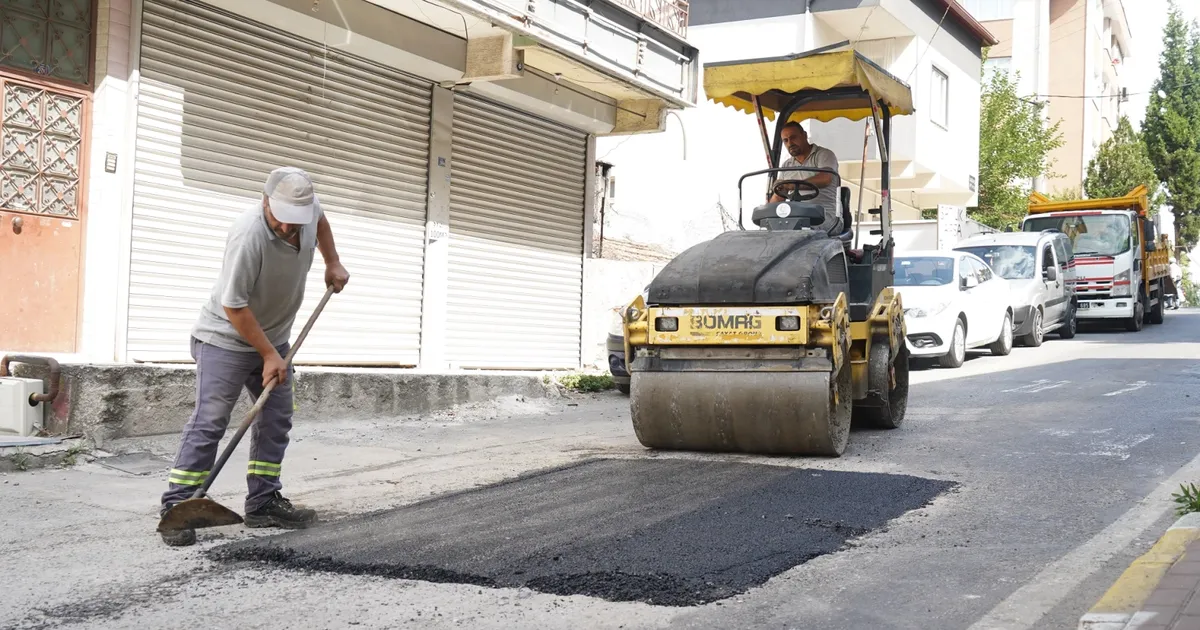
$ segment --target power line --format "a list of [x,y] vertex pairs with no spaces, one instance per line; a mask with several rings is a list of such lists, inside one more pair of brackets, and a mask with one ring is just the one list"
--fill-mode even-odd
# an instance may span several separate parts
[[920,65],[924,57],[933,46],[933,42],[941,28],[947,16],[951,6],[951,2],[947,2],[946,8],[933,33],[930,37],[925,51],[920,55],[913,69],[905,80],[905,83],[910,83],[912,77],[920,67]]

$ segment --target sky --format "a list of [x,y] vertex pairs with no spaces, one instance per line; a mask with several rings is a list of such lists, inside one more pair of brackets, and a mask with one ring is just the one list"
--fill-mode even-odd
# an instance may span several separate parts
[[[1125,110],[1135,128],[1140,128],[1148,104],[1149,92],[1158,76],[1158,62],[1163,46],[1162,33],[1167,21],[1168,0],[1123,0],[1132,38],[1133,54],[1122,69],[1130,97]],[[1200,20],[1200,0],[1177,0],[1186,20]]]

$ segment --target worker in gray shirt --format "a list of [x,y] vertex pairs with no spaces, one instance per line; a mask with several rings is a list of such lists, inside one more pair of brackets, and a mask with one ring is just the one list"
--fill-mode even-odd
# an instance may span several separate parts
[[[838,173],[838,161],[836,155],[829,149],[810,143],[805,129],[797,122],[791,121],[786,123],[781,133],[782,140],[791,157],[785,161],[780,168],[800,167],[829,169]],[[788,180],[803,180],[819,187],[819,195],[811,201],[822,205],[825,210],[825,220],[818,228],[834,236],[841,234],[844,230],[835,182],[835,177],[829,173],[816,173],[809,171],[781,171],[776,174],[780,182]],[[785,200],[773,193],[771,199],[772,203]]]
[[[269,173],[262,198],[238,217],[229,228],[221,271],[191,333],[191,353],[196,363],[196,408],[182,432],[181,443],[168,478],[168,488],[161,498],[161,514],[193,493],[209,475],[232,412],[243,387],[256,399],[273,380],[276,384],[251,430],[244,523],[250,527],[303,528],[317,520],[314,510],[297,508],[280,493],[283,461],[294,410],[290,366],[285,363],[293,323],[304,297],[306,279],[318,248],[325,261],[325,284],[340,293],[350,277],[339,259],[330,226],[322,211],[307,172],[288,166]],[[162,532],[164,542],[175,547],[196,542],[194,530]]]

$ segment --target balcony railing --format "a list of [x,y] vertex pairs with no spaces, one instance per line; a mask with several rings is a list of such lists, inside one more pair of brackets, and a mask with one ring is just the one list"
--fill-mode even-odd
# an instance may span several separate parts
[[686,38],[688,22],[688,0],[612,0],[617,4],[628,8],[678,36]]

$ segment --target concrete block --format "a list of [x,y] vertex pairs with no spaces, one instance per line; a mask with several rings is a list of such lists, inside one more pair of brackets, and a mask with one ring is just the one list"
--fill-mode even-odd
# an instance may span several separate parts
[[[297,421],[312,422],[386,418],[427,413],[463,404],[482,402],[510,396],[521,396],[532,399],[558,395],[556,385],[545,383],[541,374],[473,372],[436,374],[400,370],[334,369],[297,367],[294,386]],[[178,433],[192,414],[195,399],[193,366],[122,364],[118,365],[63,365],[61,389],[57,398],[47,406],[43,427],[54,435],[83,435],[98,447],[113,439]],[[40,366],[14,362],[12,366],[15,376],[46,379],[49,371]],[[254,401],[244,391],[231,420],[236,425],[249,411]]]

